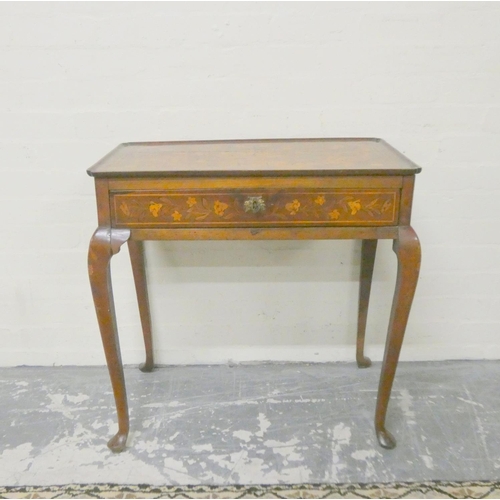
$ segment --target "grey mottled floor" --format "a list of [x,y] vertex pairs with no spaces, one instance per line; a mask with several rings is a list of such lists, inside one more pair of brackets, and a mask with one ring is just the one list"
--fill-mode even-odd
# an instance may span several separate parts
[[354,482],[500,479],[500,363],[488,361],[463,362],[401,363],[396,379],[387,425],[398,440],[398,448],[389,452],[377,446],[372,424],[380,365],[361,371],[352,364],[300,364],[170,367],[161,368],[151,374],[143,374],[133,366],[126,369],[131,415],[131,433],[128,450],[116,456],[104,444],[116,429],[114,407],[106,368],[0,368],[0,485],[39,485],[100,482],[166,484],[253,484],[319,482]]

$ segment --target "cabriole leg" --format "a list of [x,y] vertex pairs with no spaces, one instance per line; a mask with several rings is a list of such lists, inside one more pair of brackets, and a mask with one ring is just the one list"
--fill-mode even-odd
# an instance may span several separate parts
[[154,365],[152,341],[152,331],[147,286],[144,257],[144,246],[142,241],[129,239],[128,244],[135,284],[143,333],[146,355],[146,361],[140,365],[140,370],[144,372],[150,372],[154,369]]
[[361,265],[359,295],[358,326],[356,348],[356,359],[358,367],[365,368],[371,366],[371,361],[368,357],[364,356],[365,335],[372,279],[375,258],[378,239],[372,240],[362,240]]
[[385,429],[385,422],[388,404],[405,331],[417,283],[420,268],[421,254],[420,244],[416,233],[410,226],[400,227],[398,239],[394,240],[393,248],[398,258],[398,266],[397,279],[383,361],[379,386],[375,418],[375,428],[377,437],[380,444],[383,448],[391,449],[396,446],[396,439]]
[[110,271],[110,259],[130,237],[130,231],[125,229],[113,229],[109,228],[98,228],[91,239],[89,249],[88,266],[90,282],[101,335],[117,409],[118,423],[118,432],[108,443],[108,447],[114,452],[119,452],[125,449],[129,428],[129,418],[125,383],[116,322]]

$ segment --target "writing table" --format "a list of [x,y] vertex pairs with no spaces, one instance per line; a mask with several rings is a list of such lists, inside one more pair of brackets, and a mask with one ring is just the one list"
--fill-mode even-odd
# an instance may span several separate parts
[[147,372],[154,369],[151,328],[143,250],[143,240],[361,239],[362,244],[356,360],[359,367],[367,367],[372,363],[364,354],[365,329],[376,248],[378,239],[392,239],[398,262],[397,279],[380,378],[375,416],[375,429],[380,446],[393,449],[397,443],[385,427],[385,419],[396,368],[420,268],[420,243],[410,223],[415,176],[421,169],[381,139],[291,139],[279,140],[131,143],[123,143],[87,171],[95,180],[98,215],[98,227],[90,242],[88,264],[92,292],[116,404],[119,431],[107,444],[113,452],[125,449],[129,428],[129,419],[125,383],[115,316],[110,271],[110,259],[127,242],[131,259],[145,344],[146,358],[140,369]]

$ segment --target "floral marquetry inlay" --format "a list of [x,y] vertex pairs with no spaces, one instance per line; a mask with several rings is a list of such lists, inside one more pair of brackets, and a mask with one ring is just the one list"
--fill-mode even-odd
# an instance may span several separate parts
[[151,201],[149,205],[149,210],[154,217],[158,217],[160,211],[163,206],[163,204]]
[[213,207],[213,211],[219,216],[223,216],[228,207],[229,207],[228,204],[222,202],[218,200],[216,200]]
[[298,199],[294,199],[292,202],[288,203],[285,205],[285,209],[289,212],[290,215],[296,215],[300,208],[301,204]]
[[[200,227],[241,225],[262,226],[331,224],[336,225],[389,225],[397,223],[397,211],[399,199],[399,191],[394,189],[378,190],[332,190],[322,192],[314,191],[292,191],[236,192],[228,191],[218,192],[204,191],[187,193],[174,191],[135,193],[113,193],[114,224],[118,226],[196,226]],[[248,210],[249,200],[259,200],[259,210]]]

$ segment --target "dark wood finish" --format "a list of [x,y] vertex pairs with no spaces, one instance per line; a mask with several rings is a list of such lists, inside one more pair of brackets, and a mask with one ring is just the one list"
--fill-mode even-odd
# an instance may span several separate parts
[[386,227],[358,227],[354,228],[338,227],[287,227],[277,228],[271,227],[249,228],[197,228],[147,229],[134,229],[131,234],[131,239],[148,240],[260,240],[264,239],[297,240],[322,239],[394,239],[398,233],[398,226],[388,226]]
[[182,191],[205,189],[210,190],[236,190],[259,189],[265,190],[269,189],[276,190],[278,184],[281,190],[300,189],[315,189],[319,190],[328,189],[385,189],[396,188],[400,190],[403,185],[403,180],[408,176],[296,176],[264,176],[257,175],[249,176],[199,177],[188,177],[181,175],[175,177],[161,178],[147,178],[143,177],[125,178],[99,178],[100,181],[106,181],[110,191],[117,192],[140,191],[167,191],[171,190]]
[[126,143],[119,146],[87,171],[89,174],[98,177],[143,177],[147,176],[162,177],[185,175],[200,177],[206,176],[251,175],[279,175],[283,176],[298,175],[413,175],[419,172],[420,168],[382,140],[376,138],[358,139],[347,138],[343,139],[305,139],[221,141]]
[[124,376],[118,337],[110,271],[110,261],[112,256],[120,251],[120,247],[130,238],[130,231],[125,229],[97,228],[92,238],[89,247],[88,268],[92,292],[103,344],[117,409],[119,429],[117,433],[108,443],[108,447],[115,452],[121,451],[125,448],[129,429],[129,416]]
[[419,240],[415,232],[411,226],[400,226],[398,238],[394,242],[393,247],[398,259],[398,267],[396,287],[391,313],[379,386],[375,419],[375,427],[378,440],[382,447],[392,450],[396,445],[396,439],[385,429],[385,420],[390,396],[411,306],[415,292],[419,274],[421,257],[421,250]]
[[359,368],[364,368],[371,366],[371,360],[364,355],[365,332],[367,320],[369,301],[372,279],[376,250],[378,240],[362,239],[361,264],[360,278],[359,299],[358,326],[356,348],[356,360]]
[[145,346],[146,355],[146,359],[144,363],[139,366],[142,372],[151,372],[154,368],[153,346],[152,339],[152,330],[147,287],[143,241],[129,239],[128,244],[137,296]]
[[146,360],[141,369],[148,372],[154,368],[151,325],[147,291],[142,240],[291,239],[363,239],[356,357],[359,367],[367,367],[371,362],[363,353],[368,306],[377,239],[393,239],[398,261],[398,276],[380,381],[375,421],[376,434],[381,445],[387,448],[395,447],[395,440],[385,428],[385,417],[405,329],[417,280],[420,258],[418,239],[410,224],[414,179],[420,168],[383,141],[376,139],[313,139],[307,140],[216,141],[200,142],[132,143],[120,145],[87,172],[95,178],[99,226],[91,240],[89,251],[89,276],[118,414],[118,432],[107,444],[114,452],[125,449],[129,428],[127,401],[114,309],[109,266],[111,257],[128,241],[146,349]]
[[415,178],[415,176],[407,176],[403,178],[403,182],[401,192],[400,215],[399,225],[402,226],[410,225],[411,220],[411,216],[413,197]]
[[109,184],[108,179],[104,178],[102,179],[95,179],[96,199],[97,203],[98,215],[98,223],[99,227],[110,227],[111,225],[110,209],[109,194]]

